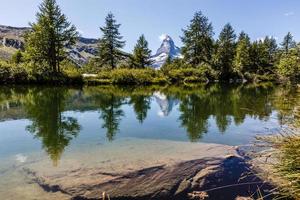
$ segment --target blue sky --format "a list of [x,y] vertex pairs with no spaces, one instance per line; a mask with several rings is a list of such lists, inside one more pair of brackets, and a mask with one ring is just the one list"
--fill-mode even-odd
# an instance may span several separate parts
[[[100,38],[101,34],[98,28],[103,25],[105,17],[109,11],[114,13],[118,21],[122,25],[120,30],[126,41],[125,51],[131,51],[139,35],[144,33],[151,49],[156,50],[160,44],[159,36],[163,34],[169,34],[175,41],[178,46],[182,45],[179,38],[182,34],[182,28],[186,27],[196,11],[201,10],[210,20],[213,24],[215,35],[216,38],[225,23],[230,22],[235,29],[237,33],[244,29],[253,39],[263,38],[266,35],[271,35],[275,37],[280,41],[287,32],[291,31],[297,40],[300,41],[300,10],[300,0],[195,0],[57,0],[63,11],[68,17],[71,22],[76,26],[83,36]],[[41,0],[0,0],[1,9],[0,16],[0,24],[15,26],[27,26],[29,21],[35,21],[35,13]]]

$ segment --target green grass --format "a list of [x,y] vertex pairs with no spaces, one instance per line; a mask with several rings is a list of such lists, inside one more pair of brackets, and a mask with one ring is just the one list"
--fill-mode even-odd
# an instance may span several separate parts
[[267,143],[271,145],[272,149],[271,152],[272,156],[276,158],[277,162],[272,165],[274,173],[272,175],[276,185],[278,186],[282,194],[281,195],[285,198],[300,199],[300,133],[299,129],[294,128],[290,128],[282,132],[285,132],[277,136],[268,137],[264,139]]
[[163,71],[158,71],[150,68],[140,69],[135,69],[121,68],[119,69],[110,70],[104,69],[99,71],[96,76],[85,77],[84,79],[86,83],[90,85],[103,84],[129,85],[138,85],[161,84],[168,84],[177,83],[184,84],[201,83],[205,83],[209,81],[206,77],[206,71],[201,69],[185,68],[187,69],[173,69],[167,72]]
[[0,84],[53,84],[57,85],[74,84],[82,84],[83,80],[81,75],[77,69],[66,64],[62,67],[62,71],[58,73],[54,73],[46,71],[36,71],[32,70],[28,65],[27,67],[24,63],[22,64],[16,64],[6,61],[0,61]]

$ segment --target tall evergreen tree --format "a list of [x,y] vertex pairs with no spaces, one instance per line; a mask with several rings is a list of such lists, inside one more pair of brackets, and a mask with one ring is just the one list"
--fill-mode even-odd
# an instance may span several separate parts
[[230,24],[226,24],[220,34],[216,44],[217,48],[214,57],[215,66],[220,73],[220,79],[223,80],[228,80],[233,71],[233,61],[235,53],[236,43],[235,44],[236,36],[233,28]]
[[278,46],[275,38],[273,37],[266,36],[264,40],[264,44],[267,49],[268,55],[268,64],[270,65],[274,64],[276,56],[277,50],[278,50]]
[[138,40],[136,46],[134,47],[133,58],[133,64],[138,68],[146,68],[144,67],[149,66],[153,63],[150,58],[151,56],[151,51],[148,47],[148,43],[146,40],[144,35],[141,35]]
[[233,63],[234,66],[234,70],[243,76],[244,73],[250,65],[250,56],[251,42],[249,37],[245,32],[241,32],[239,36],[237,44],[236,51]]
[[247,71],[252,73],[259,74],[264,74],[265,72],[270,70],[271,63],[270,58],[270,50],[268,45],[264,40],[259,40],[252,43],[250,51],[251,64],[251,68],[247,68],[249,69]]
[[268,64],[268,50],[263,41],[261,40],[260,40],[252,43],[250,51],[251,65],[251,67],[247,69],[248,72],[255,73],[257,74],[263,71],[264,71],[264,69]]
[[289,31],[286,36],[284,38],[282,43],[281,44],[282,47],[285,53],[289,53],[288,52],[291,48],[295,48],[296,47],[296,43],[293,38],[293,36]]
[[66,53],[63,47],[75,44],[78,34],[75,27],[68,22],[66,17],[61,11],[60,7],[57,5],[56,0],[43,0],[43,1],[39,8],[39,11],[36,15],[36,23],[32,23],[30,24],[32,31],[29,32],[25,37],[26,44],[25,48],[27,59],[37,65],[42,66],[47,70],[54,72],[60,72],[60,62],[66,58]]
[[185,31],[184,29],[183,32],[183,37],[181,37],[182,43],[183,41],[182,53],[186,62],[195,66],[198,65],[203,62],[208,63],[210,62],[213,49],[213,29],[212,25],[209,21],[208,18],[203,15],[202,12],[196,12],[193,19],[192,19],[190,24]]
[[117,66],[118,62],[124,58],[124,54],[121,50],[124,46],[126,41],[122,41],[122,36],[120,35],[119,28],[122,25],[117,23],[113,14],[109,13],[105,19],[105,26],[101,27],[100,30],[102,31],[103,35],[99,42],[98,48],[100,65],[104,66],[107,65],[111,67],[113,69]]

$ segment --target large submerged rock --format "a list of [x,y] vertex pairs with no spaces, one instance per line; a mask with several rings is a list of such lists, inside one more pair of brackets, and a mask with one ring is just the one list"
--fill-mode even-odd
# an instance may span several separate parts
[[[203,192],[208,195],[207,199],[234,199],[238,196],[246,196],[251,194],[249,192],[255,193],[258,187],[263,186],[268,189],[264,182],[254,175],[242,157],[237,154],[235,148],[223,145],[205,144],[195,144],[188,148],[181,149],[181,154],[165,156],[157,155],[157,160],[147,161],[146,166],[134,165],[134,160],[128,160],[128,165],[124,165],[120,170],[120,162],[111,163],[109,167],[84,167],[56,172],[45,172],[37,170],[34,168],[23,168],[23,173],[33,182],[37,184],[46,191],[52,193],[61,193],[69,196],[70,199],[103,199],[104,196],[108,196],[113,199],[200,199],[193,192],[198,191]],[[177,155],[179,161],[170,161],[175,159]],[[198,155],[198,159],[194,158]]]

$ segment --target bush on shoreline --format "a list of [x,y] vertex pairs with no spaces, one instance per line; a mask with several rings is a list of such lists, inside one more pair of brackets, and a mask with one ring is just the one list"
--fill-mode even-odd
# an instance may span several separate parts
[[47,71],[34,71],[29,67],[24,64],[13,64],[8,62],[0,61],[0,83],[3,84],[53,84],[57,85],[72,84],[82,84],[83,80],[81,74],[76,70],[72,69],[65,64],[63,71],[59,73],[54,73]]
[[99,71],[97,75],[91,74],[90,76],[88,75],[85,76],[84,79],[86,83],[91,85],[102,84],[137,85],[162,84],[174,84],[178,83],[182,84],[195,83],[206,83],[210,81],[207,77],[207,70],[199,68],[200,69],[189,68],[173,69],[167,72],[159,70],[155,70],[150,68],[142,69],[134,69],[122,68],[120,69],[108,70],[106,69]]

